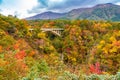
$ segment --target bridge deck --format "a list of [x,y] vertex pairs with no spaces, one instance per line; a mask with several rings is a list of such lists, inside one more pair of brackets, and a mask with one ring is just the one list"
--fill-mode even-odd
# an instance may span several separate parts
[[41,30],[46,31],[58,30],[60,30],[60,31],[65,29],[61,28],[41,28]]
[[[41,30],[65,30],[62,28],[41,28]],[[28,29],[31,30],[35,30],[32,28]]]
[[[59,36],[61,36],[61,32],[65,29],[61,28],[41,28],[42,31],[45,32],[49,31]],[[35,29],[32,28],[28,30],[32,31],[31,32]]]

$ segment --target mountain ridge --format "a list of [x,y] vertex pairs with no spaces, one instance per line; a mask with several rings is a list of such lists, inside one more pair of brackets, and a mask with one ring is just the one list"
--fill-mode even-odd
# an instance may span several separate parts
[[29,20],[29,19],[32,20],[30,19],[34,20],[39,19],[37,18],[42,19],[55,19],[63,16],[67,13],[58,13],[49,11],[47,12],[46,12],[39,14],[36,15],[28,18],[25,18]]
[[48,11],[50,12],[46,12],[39,14],[38,14],[34,16],[26,18],[28,20],[35,20],[42,19],[40,20],[55,19],[83,19],[98,20],[109,20],[116,21],[120,21],[120,6],[118,5],[116,5],[111,3],[107,3],[105,4],[99,4],[92,7],[83,8],[73,9],[70,11],[66,13],[59,13]]

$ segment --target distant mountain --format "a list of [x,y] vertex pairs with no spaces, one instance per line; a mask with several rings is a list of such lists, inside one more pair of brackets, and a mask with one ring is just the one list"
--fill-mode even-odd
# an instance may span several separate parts
[[39,14],[36,15],[25,19],[29,20],[33,20],[40,19],[44,20],[49,19],[57,19],[62,17],[67,13],[58,13],[52,12],[48,11],[50,12],[46,12]]
[[104,4],[99,4],[93,7],[88,8],[84,8],[74,9],[70,11],[67,13],[61,13],[47,12],[36,15],[32,17],[27,18],[25,18],[29,20],[42,19],[56,19],[60,18],[65,19],[83,19],[98,20],[109,20],[116,21],[120,21],[120,6],[118,5],[116,5],[111,3],[108,3]]
[[85,8],[75,9],[69,12],[68,13],[65,17],[65,18],[70,19],[85,19],[100,20],[120,20],[120,6],[109,3],[105,4],[100,4],[90,8]]

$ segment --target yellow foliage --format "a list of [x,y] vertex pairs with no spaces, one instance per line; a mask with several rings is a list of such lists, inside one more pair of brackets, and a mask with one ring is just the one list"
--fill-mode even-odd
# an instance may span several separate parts
[[113,26],[112,25],[108,23],[104,23],[100,25],[102,26],[101,27],[105,28]]
[[115,47],[114,47],[111,49],[110,50],[111,53],[116,52],[117,52],[117,48]]
[[72,54],[74,55],[72,56],[77,56],[78,54],[78,53],[74,51]]
[[39,48],[42,49],[43,49],[43,46],[40,45]]
[[99,42],[101,43],[99,44],[105,44],[105,41],[103,40]]
[[2,59],[0,59],[0,66],[4,66],[8,63]]
[[110,44],[106,44],[105,48],[106,47],[108,49],[109,49],[113,46]]
[[3,35],[5,35],[5,32],[2,30],[0,30],[0,36]]
[[117,36],[120,36],[120,31],[119,29]]
[[109,38],[111,42],[117,41],[116,40],[116,38],[112,36],[112,37]]
[[104,53],[108,54],[108,48],[105,47],[102,49]]
[[26,35],[31,37],[32,35],[29,31]]
[[46,34],[45,36],[45,33],[40,32],[40,34],[39,32],[37,36],[39,37],[37,38],[45,38]]
[[97,48],[97,49],[101,49],[102,47],[102,45],[98,45]]
[[75,62],[76,62],[76,58],[72,58],[72,61]]
[[50,50],[54,50],[54,47],[52,46],[50,46]]

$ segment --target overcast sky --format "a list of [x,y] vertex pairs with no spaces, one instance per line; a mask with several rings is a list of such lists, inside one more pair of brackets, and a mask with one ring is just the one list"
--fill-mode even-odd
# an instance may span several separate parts
[[120,0],[0,0],[0,13],[4,14],[5,15],[9,15],[9,14],[13,15],[17,15],[19,18],[23,18],[31,16],[37,14],[47,11],[48,11],[61,12],[59,13],[70,11],[72,9],[84,7],[89,7],[93,6],[97,4],[106,3],[112,3],[120,5],[118,4],[120,4]]

